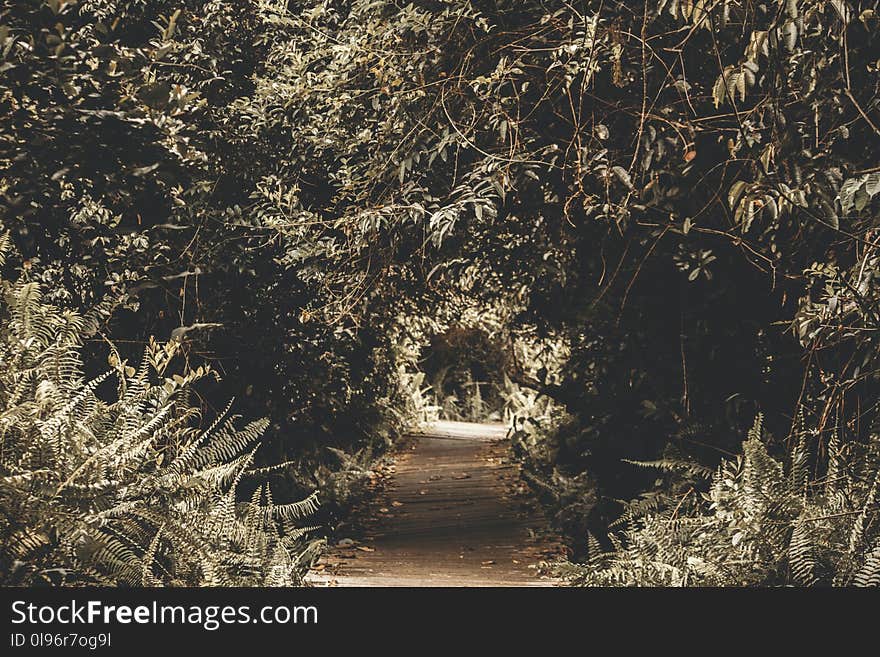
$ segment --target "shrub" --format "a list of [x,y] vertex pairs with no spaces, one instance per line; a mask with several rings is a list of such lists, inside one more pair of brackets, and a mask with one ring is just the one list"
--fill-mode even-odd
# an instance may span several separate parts
[[[290,504],[275,504],[268,486],[258,485],[249,501],[237,503],[236,490],[243,478],[265,473],[250,467],[267,422],[261,419],[241,426],[224,411],[205,429],[198,428],[199,411],[191,402],[191,384],[212,372],[207,367],[172,375],[170,365],[181,345],[151,341],[138,368],[131,367],[111,346],[109,372],[86,380],[80,351],[83,339],[96,333],[102,313],[81,315],[44,302],[40,286],[23,276],[15,282],[3,281],[0,314],[0,578],[5,585],[65,584],[186,585],[296,585],[312,548],[299,521],[316,509],[316,496]],[[0,268],[10,240],[4,236],[0,242]],[[115,396],[108,384],[117,380]]]
[[[762,420],[759,415],[738,456],[724,461],[712,477],[709,491],[690,505],[683,500],[665,510],[631,515],[627,531],[611,537],[616,549],[603,552],[595,539],[590,540],[592,554],[585,564],[563,568],[574,585],[695,586],[797,585],[880,586],[880,523],[877,518],[880,487],[880,436],[873,436],[867,444],[831,442],[823,476],[810,478],[810,459],[805,434],[788,453],[788,467],[769,454],[762,435]],[[683,496],[692,500],[699,496],[692,489]]]

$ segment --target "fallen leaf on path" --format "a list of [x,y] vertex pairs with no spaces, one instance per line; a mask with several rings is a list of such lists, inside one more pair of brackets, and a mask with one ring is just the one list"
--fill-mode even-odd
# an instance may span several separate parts
[[389,511],[390,510],[386,507],[382,507],[378,509],[380,513],[388,513]]
[[375,549],[367,546],[359,546],[355,549],[357,549],[364,552],[375,552]]
[[392,504],[393,507],[399,507],[403,506],[403,503],[398,501],[393,501]]
[[471,477],[471,475],[467,473],[461,473],[459,474],[453,475],[453,477],[451,478],[458,480],[467,479]]
[[481,562],[481,565],[486,566],[495,564],[497,562],[494,560],[487,560]]

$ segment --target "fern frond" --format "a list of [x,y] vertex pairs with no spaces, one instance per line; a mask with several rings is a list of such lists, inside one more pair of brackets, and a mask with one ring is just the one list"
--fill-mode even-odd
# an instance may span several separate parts
[[880,587],[880,541],[878,541],[871,550],[867,552],[864,563],[860,569],[856,574],[853,581],[856,586],[863,587]]
[[624,462],[644,468],[651,468],[660,470],[665,472],[682,473],[695,477],[706,479],[710,478],[714,474],[714,470],[695,461],[691,461],[672,459],[662,459],[650,461],[642,461],[622,459]]
[[743,453],[720,464],[702,501],[686,507],[676,506],[674,515],[665,509],[663,493],[648,494],[626,505],[618,526],[625,526],[625,531],[609,535],[614,549],[594,560],[592,548],[587,563],[569,568],[570,582],[580,585],[689,585],[738,586],[789,583],[807,587],[829,581],[837,585],[876,585],[880,568],[880,529],[875,519],[880,478],[874,454],[876,439],[863,446],[849,444],[845,450],[832,440],[826,477],[820,482],[810,480],[804,431],[788,456],[789,469],[769,454],[763,440],[762,422],[759,416],[742,447]]
[[[268,488],[262,488],[268,505],[262,507],[258,497],[242,510],[235,502],[241,477],[261,474],[250,469],[267,421],[258,419],[238,431],[225,410],[205,431],[199,431],[200,411],[189,402],[188,385],[199,375],[182,377],[170,393],[164,386],[164,373],[175,350],[151,345],[132,377],[114,349],[109,372],[89,381],[84,378],[81,351],[83,335],[94,329],[104,309],[85,317],[47,305],[37,283],[4,283],[3,323],[0,327],[0,515],[4,540],[0,548],[0,563],[25,565],[5,574],[17,583],[41,583],[74,580],[107,585],[226,585],[297,584],[304,566],[298,555],[309,551],[308,528],[300,523],[317,509],[317,496],[289,504],[275,505]],[[107,402],[97,396],[99,386],[118,373],[117,399]],[[0,237],[0,251],[5,255],[6,244]]]
[[801,586],[813,586],[817,581],[816,568],[817,566],[813,548],[811,531],[802,520],[794,526],[788,551],[788,558],[795,583]]

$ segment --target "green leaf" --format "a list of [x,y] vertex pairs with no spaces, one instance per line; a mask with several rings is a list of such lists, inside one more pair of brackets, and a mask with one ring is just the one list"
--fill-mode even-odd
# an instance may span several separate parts
[[728,193],[728,203],[731,210],[735,210],[743,193],[747,187],[747,183],[743,181],[737,181],[732,184]]
[[617,165],[612,167],[612,171],[621,182],[630,190],[634,189],[629,173],[621,166]]

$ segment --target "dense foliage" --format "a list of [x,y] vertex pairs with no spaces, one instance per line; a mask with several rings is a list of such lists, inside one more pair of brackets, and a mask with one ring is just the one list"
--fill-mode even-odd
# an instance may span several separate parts
[[[83,377],[80,350],[83,339],[94,335],[99,317],[62,310],[44,301],[39,283],[22,279],[15,282],[3,281],[0,338],[0,566],[4,585],[74,584],[179,585],[259,585],[297,584],[308,561],[309,545],[303,538],[309,528],[296,525],[317,508],[315,497],[289,504],[274,504],[269,486],[259,483],[250,501],[238,505],[235,494],[243,478],[267,474],[253,469],[253,458],[268,422],[261,419],[236,429],[236,418],[222,415],[200,430],[197,409],[190,401],[190,385],[210,373],[202,367],[176,375],[170,367],[181,346],[176,340],[163,345],[151,342],[138,369],[128,364],[111,345],[109,372],[89,381]],[[116,396],[108,402],[105,389],[113,377],[117,382]],[[9,241],[0,237],[0,264]]]
[[[151,336],[166,341],[175,331],[185,337],[186,357],[193,366],[211,363],[224,378],[213,393],[215,400],[236,396],[244,413],[271,418],[269,453],[278,458],[326,444],[346,445],[394,428],[373,402],[389,392],[387,381],[391,366],[373,356],[391,347],[381,328],[309,323],[306,306],[321,300],[323,292],[280,261],[281,251],[256,227],[251,196],[282,157],[258,135],[244,130],[232,108],[237,98],[253,93],[252,77],[265,60],[259,3],[196,2],[34,1],[4,3],[0,18],[3,59],[0,164],[2,171],[0,214],[33,278],[41,282],[53,301],[84,309],[108,292],[125,298],[107,330],[117,334],[123,355],[135,359]],[[290,435],[297,435],[297,447],[290,450]]]
[[[257,76],[254,97],[237,104],[243,120],[300,156],[295,166],[279,167],[260,193],[259,217],[285,241],[289,265],[304,268],[335,293],[338,303],[320,309],[335,319],[404,294],[431,300],[451,289],[521,310],[519,322],[534,324],[539,335],[562,332],[571,354],[562,366],[562,382],[530,381],[576,416],[554,440],[553,464],[537,475],[592,473],[604,499],[630,496],[654,480],[619,460],[657,458],[670,443],[709,463],[736,449],[758,408],[775,434],[785,436],[799,411],[814,427],[823,446],[834,429],[846,440],[865,441],[876,429],[876,203],[878,189],[877,12],[874,2],[715,2],[608,3],[470,2],[453,3],[319,2],[264,5],[264,18],[271,27],[267,72]],[[615,504],[601,504],[592,523],[601,528],[619,512]]]
[[[271,417],[264,465],[310,454],[325,469],[339,456],[321,448],[382,445],[409,419],[438,412],[465,417],[497,413],[516,427],[515,449],[581,555],[590,531],[605,550],[615,547],[607,527],[627,511],[620,501],[638,497],[664,523],[670,508],[708,524],[717,520],[681,497],[717,489],[705,480],[690,486],[630,462],[678,459],[710,468],[737,456],[757,412],[763,412],[768,460],[788,464],[806,454],[816,482],[825,480],[833,437],[862,472],[878,433],[880,126],[880,8],[875,0],[650,0],[644,2],[527,0],[252,0],[228,3],[217,0],[32,0],[3,3],[0,13],[0,220],[11,232],[31,280],[41,282],[53,302],[85,310],[110,293],[123,307],[99,328],[116,336],[121,360],[134,359],[151,337],[176,337],[191,368],[214,364],[224,381],[204,387],[206,408],[236,394],[246,415]],[[785,519],[791,529],[803,513],[833,513],[837,503],[811,499]],[[835,524],[820,540],[824,550],[851,530]],[[777,583],[785,578],[763,574],[724,581]],[[864,536],[876,530],[876,511],[867,503]],[[289,471],[284,482],[301,494],[307,485]],[[630,531],[621,551],[647,536]],[[746,442],[746,463],[758,450],[755,437]],[[857,570],[844,575],[816,580],[849,583]],[[663,583],[708,581],[678,574]],[[823,569],[840,561],[825,554]]]
[[[836,438],[830,443],[828,470],[821,481],[811,478],[804,437],[793,451],[789,471],[766,452],[760,416],[743,445],[743,455],[725,461],[711,477],[711,485],[703,500],[693,495],[683,496],[675,506],[658,513],[639,511],[634,504],[627,513],[630,529],[614,541],[615,551],[605,553],[594,538],[591,542],[592,553],[586,563],[571,568],[569,574],[580,585],[732,586],[793,584],[797,585],[880,586],[880,533],[870,514],[877,512],[877,496],[880,489],[880,448],[876,436],[868,446],[843,445]],[[662,462],[651,466],[681,468],[703,476],[710,476],[691,465]]]

